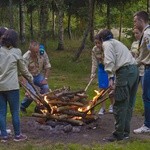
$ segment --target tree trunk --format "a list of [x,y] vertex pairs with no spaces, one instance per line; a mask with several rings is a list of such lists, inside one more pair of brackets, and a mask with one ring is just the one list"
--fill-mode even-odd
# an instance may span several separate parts
[[149,15],[149,24],[150,22],[150,0],[147,0],[147,11]]
[[46,48],[46,44],[47,30],[48,16],[48,6],[49,0],[43,0],[42,2],[41,0],[40,13],[40,32],[41,30],[40,35],[40,39],[41,43],[45,45]]
[[30,14],[30,28],[31,38],[33,38],[33,11],[31,11]]
[[88,25],[84,33],[82,41],[80,46],[75,54],[74,58],[73,59],[74,61],[78,61],[77,60],[80,56],[82,52],[83,48],[84,50],[86,40],[91,28],[91,24],[90,15],[91,15],[90,12],[91,14],[90,8],[91,6],[90,5],[92,2],[91,1],[93,0],[89,0],[89,9],[88,15],[89,19],[88,21]]
[[13,19],[13,7],[12,0],[9,0],[9,16],[10,28],[14,28]]
[[24,0],[20,0],[20,37],[21,43],[24,43],[25,41],[25,18],[24,5]]
[[55,0],[56,6],[57,6],[58,14],[58,45],[57,50],[64,50],[64,33],[63,22],[64,12],[63,8],[64,4],[64,0]]
[[120,41],[121,40],[122,28],[123,15],[124,9],[124,5],[120,11],[120,17],[119,30],[119,35],[118,40]]
[[110,3],[111,2],[107,1],[107,28],[110,29]]
[[95,8],[94,10],[95,2],[95,0],[89,0],[89,8],[90,14],[89,12],[90,26],[90,41],[93,42],[94,42],[94,12]]
[[70,39],[72,39],[71,28],[71,14],[69,12],[68,17],[68,25],[67,30],[69,38]]
[[53,9],[52,11],[52,38],[55,39],[55,25],[56,27],[55,22],[55,13]]

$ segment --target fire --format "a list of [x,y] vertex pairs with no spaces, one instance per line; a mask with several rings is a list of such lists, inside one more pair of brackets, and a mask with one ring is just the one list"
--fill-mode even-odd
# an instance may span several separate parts
[[[89,102],[89,105],[83,108],[78,108],[78,110],[79,112],[86,112],[87,111],[89,112],[87,114],[91,114],[90,108],[96,103],[99,97],[103,94],[104,90],[103,90],[99,92],[100,91],[94,90],[94,91],[97,95],[93,97],[92,101]],[[88,110],[89,110],[89,111]]]

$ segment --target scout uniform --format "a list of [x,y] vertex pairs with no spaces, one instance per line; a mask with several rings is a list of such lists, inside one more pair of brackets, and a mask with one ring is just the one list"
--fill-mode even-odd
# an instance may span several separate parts
[[115,102],[113,107],[114,111],[115,123],[115,130],[113,133],[113,137],[114,135],[117,140],[123,140],[125,136],[129,136],[130,130],[130,124],[134,103],[135,99],[134,98],[136,94],[138,83],[138,79],[139,75],[138,68],[136,64],[136,62],[132,55],[126,46],[119,41],[114,39],[110,39],[108,40],[103,42],[104,56],[104,61],[105,69],[107,72],[110,79],[115,75],[116,79],[115,81],[116,83],[115,92],[114,97],[115,95]]

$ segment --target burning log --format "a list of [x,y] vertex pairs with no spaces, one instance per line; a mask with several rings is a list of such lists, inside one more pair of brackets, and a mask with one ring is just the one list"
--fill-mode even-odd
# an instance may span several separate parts
[[[62,89],[58,89],[45,94],[42,99],[39,100],[39,96],[38,99],[33,93],[29,91],[33,99],[39,107],[39,113],[33,113],[33,116],[36,117],[42,118],[46,118],[46,120],[50,119],[58,121],[62,121],[71,123],[72,124],[80,125],[84,125],[84,123],[92,121],[97,119],[98,117],[98,115],[94,113],[94,108],[101,103],[106,100],[105,95],[109,92],[109,88],[105,90],[100,91],[100,92],[95,90],[96,94],[96,96],[94,96],[92,100],[87,100],[87,96],[84,90],[75,91],[70,91],[70,88],[60,88]],[[23,86],[26,91],[29,90],[24,86]]]
[[54,115],[47,114],[49,115],[43,114],[33,113],[32,115],[33,117],[37,117],[51,119],[59,121],[67,122],[75,125],[83,125],[84,124],[83,121],[79,120],[71,119],[73,118],[68,118],[67,115],[62,115],[58,116]]

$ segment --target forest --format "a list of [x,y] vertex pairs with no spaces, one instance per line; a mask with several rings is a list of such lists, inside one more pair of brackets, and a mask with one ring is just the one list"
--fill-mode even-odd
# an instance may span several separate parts
[[19,32],[20,38],[20,43],[23,44],[32,39],[35,39],[47,46],[49,41],[57,41],[57,50],[65,50],[65,46],[64,41],[74,39],[80,39],[77,52],[74,59],[77,60],[85,46],[87,40],[93,42],[94,34],[98,32],[100,29],[105,28],[112,29],[116,35],[119,40],[123,40],[124,37],[129,40],[133,39],[132,32],[133,20],[133,14],[137,11],[142,10],[146,10],[148,13],[150,9],[150,0],[41,0],[1,0],[0,7],[0,26],[5,26],[9,28],[12,28]]

